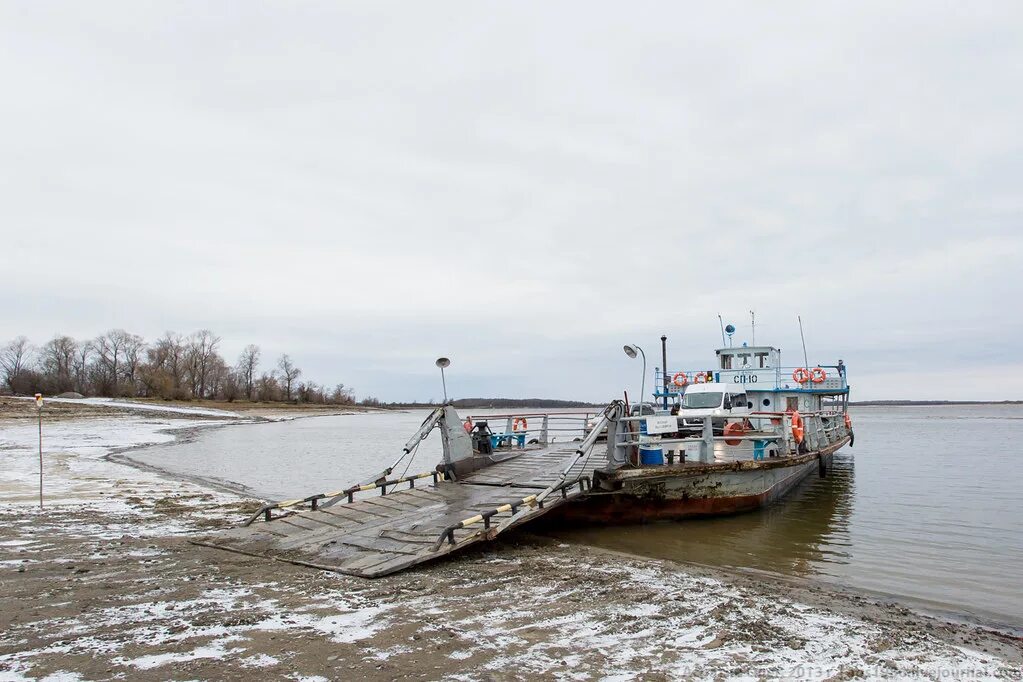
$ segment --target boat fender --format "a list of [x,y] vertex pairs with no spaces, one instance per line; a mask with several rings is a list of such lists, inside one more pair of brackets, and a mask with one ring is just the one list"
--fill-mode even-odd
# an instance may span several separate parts
[[819,367],[815,367],[810,373],[810,380],[814,383],[819,384],[823,382],[827,379],[827,373],[823,368]]
[[854,433],[852,429],[850,429],[849,433],[850,438],[849,445],[851,449],[854,445],[855,438]]
[[827,474],[827,470],[824,458],[822,454],[818,452],[819,476],[821,478],[825,478]]
[[519,425],[521,424],[523,431],[528,430],[528,423],[526,417],[516,417],[513,421],[512,431],[519,431]]
[[683,372],[679,372],[674,375],[672,379],[672,383],[677,387],[685,387],[688,383],[688,379],[687,375]]
[[844,416],[844,422],[847,429],[851,431],[852,428],[851,423],[851,419],[848,413],[847,412]]

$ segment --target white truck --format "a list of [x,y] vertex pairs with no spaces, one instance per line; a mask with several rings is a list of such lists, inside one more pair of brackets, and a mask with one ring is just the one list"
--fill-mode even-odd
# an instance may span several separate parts
[[715,435],[721,435],[726,424],[732,422],[741,422],[752,412],[753,405],[742,387],[712,382],[693,384],[687,387],[681,399],[678,415],[682,432],[702,431],[702,418],[711,417]]

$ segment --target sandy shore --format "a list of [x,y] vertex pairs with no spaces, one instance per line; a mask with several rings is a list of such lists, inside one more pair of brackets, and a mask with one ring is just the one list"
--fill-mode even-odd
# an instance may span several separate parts
[[173,432],[247,420],[245,415],[150,412],[101,405],[52,408],[44,432],[47,507],[35,507],[38,464],[30,406],[0,402],[0,679],[231,679],[256,675],[278,679],[520,679],[528,677],[575,679],[634,679],[919,677],[925,679],[1023,679],[1023,653],[1018,639],[937,620],[845,591],[617,555],[520,533],[450,560],[371,582],[198,547],[187,542],[190,534],[238,522],[254,503],[237,496],[110,461],[107,455],[125,448],[173,439]]

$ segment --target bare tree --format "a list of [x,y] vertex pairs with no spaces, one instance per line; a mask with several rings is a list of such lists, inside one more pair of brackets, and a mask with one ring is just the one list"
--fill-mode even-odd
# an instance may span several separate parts
[[18,336],[0,350],[0,368],[3,372],[3,379],[11,393],[16,392],[16,387],[19,377],[25,372],[30,358],[31,346],[26,336]]
[[175,398],[184,397],[183,383],[186,366],[185,359],[186,348],[183,338],[178,334],[168,331],[146,351],[147,361],[141,371],[142,382],[148,395],[157,395],[164,398]]
[[331,394],[331,401],[336,404],[354,404],[355,399],[351,389],[346,388],[343,383],[338,383]]
[[256,382],[256,394],[259,400],[264,401],[272,401],[279,400],[280,396],[280,386],[276,376],[276,372],[272,370],[268,373],[264,372]]
[[194,333],[189,341],[187,349],[187,364],[191,382],[192,393],[195,398],[206,398],[210,392],[211,375],[215,362],[215,358],[219,358],[217,347],[222,340],[207,329],[203,329]]
[[74,383],[74,390],[84,395],[90,393],[90,379],[89,375],[90,365],[90,359],[95,349],[94,344],[90,341],[82,341],[77,344],[72,368]]
[[40,364],[44,379],[50,390],[55,393],[60,393],[68,391],[74,387],[73,374],[73,366],[77,345],[73,338],[65,335],[57,335],[42,347],[40,355]]
[[146,343],[142,336],[134,334],[126,334],[124,338],[124,356],[122,377],[127,389],[132,396],[138,395],[140,386],[140,371],[143,354],[146,348]]
[[246,398],[252,400],[254,396],[255,382],[256,378],[255,376],[261,354],[259,346],[252,344],[245,347],[240,356],[237,367],[240,384]]
[[278,367],[281,371],[281,381],[285,390],[286,400],[291,401],[293,384],[302,373],[300,369],[295,366],[287,354],[283,354],[278,361]]
[[97,375],[99,393],[109,396],[116,397],[120,393],[119,386],[124,358],[129,335],[124,329],[113,329],[103,335],[97,337],[94,343],[97,355],[98,370]]

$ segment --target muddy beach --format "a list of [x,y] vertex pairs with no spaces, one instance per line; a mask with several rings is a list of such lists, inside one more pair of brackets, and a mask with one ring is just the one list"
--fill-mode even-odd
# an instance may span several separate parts
[[188,536],[236,522],[256,503],[238,495],[110,461],[108,454],[126,447],[172,440],[175,432],[238,421],[239,417],[176,413],[139,413],[124,408],[82,407],[49,417],[45,475],[50,495],[42,512],[34,504],[37,469],[33,425],[21,406],[4,403],[0,419],[0,452],[5,464],[0,494],[0,678],[9,679],[231,679],[254,674],[275,679],[518,679],[529,677],[573,679],[680,679],[742,676],[821,679],[857,677],[1021,678],[1023,653],[1015,637],[933,618],[852,591],[629,556],[522,533],[457,557],[394,576],[370,581],[193,546]]

